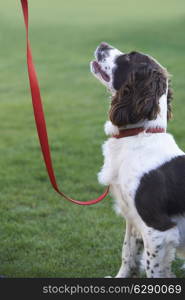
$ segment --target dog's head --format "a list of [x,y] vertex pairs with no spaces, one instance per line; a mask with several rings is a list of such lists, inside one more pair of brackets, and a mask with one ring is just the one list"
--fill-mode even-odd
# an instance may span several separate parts
[[169,75],[166,69],[159,64],[155,59],[147,55],[137,52],[124,53],[106,43],[101,43],[95,51],[95,56],[96,60],[91,62],[91,71],[95,76],[98,79],[105,85],[112,94],[112,98],[111,107],[109,113],[110,119],[114,125],[121,126],[138,123],[139,121],[146,120],[155,120],[160,111],[159,100],[162,95],[167,94],[167,118],[171,118],[171,105],[170,105],[172,94],[168,81],[169,81]]

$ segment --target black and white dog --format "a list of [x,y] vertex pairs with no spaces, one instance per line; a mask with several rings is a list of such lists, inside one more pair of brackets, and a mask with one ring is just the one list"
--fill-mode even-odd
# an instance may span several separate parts
[[169,85],[169,75],[166,69],[153,58],[138,52],[124,53],[106,43],[101,43],[95,52],[96,60],[91,62],[91,71],[108,89],[112,95],[109,113],[109,120],[105,124],[105,133],[111,137],[103,144],[104,164],[99,175],[99,182],[105,185],[110,185],[110,189],[115,199],[117,209],[126,220],[126,230],[122,254],[122,265],[116,277],[127,277],[138,276],[140,261],[144,245],[144,263],[147,277],[174,277],[171,271],[171,264],[175,256],[176,250],[181,256],[185,255],[185,153],[177,145],[172,135],[166,133],[167,123],[171,116],[171,104],[172,94]]

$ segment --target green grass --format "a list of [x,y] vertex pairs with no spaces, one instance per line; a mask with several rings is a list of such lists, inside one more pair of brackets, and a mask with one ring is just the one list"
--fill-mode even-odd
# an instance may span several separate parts
[[[174,106],[174,120],[170,122],[169,129],[174,135],[181,148],[185,150],[185,128],[184,124],[185,112],[185,41],[184,37],[185,19],[185,0],[171,1],[148,1],[144,0],[138,1],[119,0],[111,1],[104,0],[52,1],[48,0],[40,1],[30,1],[30,36],[41,87],[54,163],[58,181],[63,191],[80,200],[85,200],[97,197],[104,190],[97,182],[96,175],[102,164],[101,144],[104,140],[103,125],[107,115],[107,92],[92,76],[89,71],[89,64],[96,46],[102,41],[106,41],[125,51],[136,49],[151,54],[166,66],[173,75],[173,85],[175,93]],[[0,274],[12,277],[101,277],[116,273],[119,267],[124,227],[122,219],[115,216],[110,197],[95,206],[89,207],[76,206],[60,198],[50,187],[41,156],[35,129],[28,85],[25,57],[25,34],[19,1],[7,0],[1,3],[0,20],[0,117],[1,121],[0,166],[0,237]],[[178,260],[173,264],[177,277],[185,277],[185,275],[180,269],[181,262]]]

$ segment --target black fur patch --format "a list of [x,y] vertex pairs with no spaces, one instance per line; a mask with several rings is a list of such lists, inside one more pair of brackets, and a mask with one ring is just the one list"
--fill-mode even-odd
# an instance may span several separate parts
[[118,56],[116,60],[115,61],[116,66],[114,74],[114,78],[113,85],[115,90],[119,90],[121,86],[127,78],[130,71],[136,70],[142,67],[150,66],[152,68],[158,68],[158,65],[148,56],[142,53],[136,52],[137,51],[132,51],[132,52]]
[[[160,97],[166,92],[168,76],[168,72],[164,69],[151,58],[148,56],[138,52],[131,52],[131,53],[118,56],[115,61],[115,67],[113,71],[113,86],[116,92],[112,97],[112,100],[109,112],[109,117],[112,123],[118,127],[125,126],[129,124],[135,124],[143,120],[152,120],[156,119],[159,112],[160,111],[159,102]],[[168,120],[171,115],[171,108],[170,103],[172,94],[170,88],[168,88],[169,92],[167,98],[168,108]]]
[[139,214],[143,220],[148,226],[158,230],[163,231],[167,230],[175,226],[175,224],[170,217],[174,215],[179,215],[185,213],[185,155],[179,156],[164,164],[158,168],[149,172],[142,177],[140,184],[136,193],[135,200],[136,207]]
[[128,61],[129,57],[127,54],[123,54],[118,57],[115,62],[117,67],[116,67],[114,75],[114,79],[113,84],[115,90],[119,90],[122,84],[123,84],[127,77],[129,72],[131,71],[131,65],[129,59]]
[[[171,101],[173,97],[170,85],[168,72],[157,63],[157,62],[147,55],[135,51],[125,54],[119,55],[115,60],[115,66],[113,69],[113,86],[116,91],[112,98],[111,106],[109,112],[109,117],[112,123],[117,126],[120,127],[130,124],[135,124],[144,119],[151,120],[156,119],[159,112],[160,111],[159,102],[160,97],[166,92],[167,85],[166,84],[168,79],[167,108],[167,119],[169,120],[172,116]],[[106,54],[105,49],[102,53]]]

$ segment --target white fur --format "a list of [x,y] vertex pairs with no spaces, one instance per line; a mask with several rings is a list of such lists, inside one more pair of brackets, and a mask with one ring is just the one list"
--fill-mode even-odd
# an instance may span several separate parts
[[107,121],[104,126],[104,130],[106,135],[109,136],[110,134],[110,136],[119,134],[119,130],[117,126],[113,125],[111,121]]
[[[148,228],[144,222],[141,219],[135,207],[134,199],[137,188],[143,175],[176,157],[185,154],[177,145],[172,135],[165,133],[160,133],[154,134],[145,132],[137,135],[118,139],[110,137],[103,145],[104,164],[98,176],[100,184],[109,185],[116,202],[116,208],[133,227],[137,230],[138,234],[142,236],[145,244],[145,249],[149,249],[151,253],[156,245],[155,239],[151,243],[151,236],[157,236],[158,240],[157,243],[164,245],[159,264],[163,262],[163,267],[166,263],[165,271],[159,268],[155,271],[155,277],[172,277],[171,270],[167,270],[169,263],[174,257],[175,253],[174,247],[181,247],[182,234],[183,230],[179,226],[164,233],[157,230],[151,229],[148,235]],[[127,243],[130,243],[131,247],[127,250],[123,250],[123,261],[127,260],[127,264],[123,263],[117,277],[128,277],[130,272],[132,272],[136,262],[134,264],[132,255],[126,258],[125,253],[131,252],[135,253],[136,251],[135,242],[130,242],[126,234]],[[117,132],[114,125],[111,127],[110,121],[106,123],[105,128],[106,134],[116,134]],[[166,95],[162,95],[161,101],[165,102]],[[160,126],[161,126],[161,117],[158,118]],[[184,248],[179,248],[181,255]],[[153,265],[156,265],[156,261],[153,258]],[[147,276],[152,277],[152,275],[148,272]],[[145,128],[149,127],[147,123]],[[130,239],[134,239],[131,236],[130,234]],[[185,220],[184,224],[183,228],[185,228]],[[164,256],[166,260],[164,261]]]
[[[104,81],[100,73],[97,73],[94,71],[93,64],[91,61],[90,66],[91,71],[96,78],[103,84],[105,85],[112,94],[115,93],[115,89],[113,87],[113,75],[115,67],[115,61],[118,56],[124,54],[124,53],[115,48],[113,48],[109,50],[109,55],[107,56],[100,62],[99,63],[101,66],[102,70],[106,72],[110,77],[110,81],[108,82]],[[96,59],[97,59],[97,56],[98,48],[97,48],[94,54]]]
[[[110,136],[103,145],[104,164],[98,176],[99,182],[104,185],[110,185],[110,190],[115,200],[116,208],[126,220],[126,231],[122,254],[122,265],[116,277],[124,277],[135,276],[138,268],[142,251],[141,243],[144,242],[144,260],[147,277],[174,277],[170,269],[171,263],[175,255],[175,248],[177,248],[181,254],[185,254],[185,217],[173,217],[178,224],[174,228],[164,231],[159,231],[150,227],[145,224],[136,210],[134,198],[142,176],[176,157],[183,155],[185,154],[177,145],[172,135],[168,133],[146,133],[145,131],[137,135],[117,139]],[[129,128],[135,127],[154,128],[160,127],[166,130],[167,124],[167,97],[168,87],[166,93],[162,95],[159,101],[160,110],[156,119],[150,121],[144,120],[137,124],[125,126]],[[104,68],[107,63],[112,71],[112,78],[114,73],[114,62],[120,50],[115,49],[115,51],[111,51],[109,56],[102,66]],[[106,135],[111,136],[117,134],[120,130],[108,120],[104,127]],[[102,82],[110,89],[113,88],[108,84],[96,76]],[[147,265],[150,260],[150,267]]]
[[[182,216],[176,216],[171,219],[176,222],[179,234],[179,244],[177,249],[177,253],[179,257],[184,258],[185,258],[185,215],[180,215]],[[185,264],[184,265],[185,267]]]

